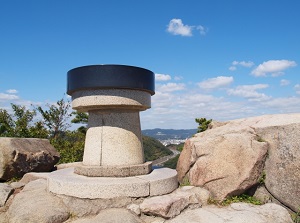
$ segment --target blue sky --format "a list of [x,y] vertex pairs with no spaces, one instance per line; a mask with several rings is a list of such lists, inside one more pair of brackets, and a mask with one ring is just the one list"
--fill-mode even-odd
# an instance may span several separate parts
[[68,70],[80,66],[95,64],[121,64],[137,66],[152,70],[156,75],[156,93],[152,98],[152,108],[141,113],[142,129],[157,128],[172,128],[179,129],[196,128],[195,118],[204,117],[222,121],[265,114],[286,113],[300,113],[300,107],[300,1],[296,0],[244,0],[190,0],[184,1],[154,0],[150,1],[126,0],[121,1],[111,0],[46,0],[42,1],[38,0],[0,0],[0,107],[9,110],[11,103],[29,106],[56,102],[63,97],[66,91],[66,74]]

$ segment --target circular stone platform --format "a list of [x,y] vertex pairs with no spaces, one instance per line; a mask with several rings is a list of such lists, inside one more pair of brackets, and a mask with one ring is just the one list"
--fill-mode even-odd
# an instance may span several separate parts
[[48,191],[53,193],[81,198],[95,199],[100,198],[106,199],[118,197],[140,197],[155,196],[170,193],[178,187],[177,175],[177,171],[172,169],[167,168],[155,169],[150,174],[130,177],[90,177],[74,174],[74,168],[65,168],[67,169],[57,170],[48,175]]
[[127,177],[132,176],[145,175],[150,173],[152,169],[152,162],[148,162],[144,163],[135,165],[130,165],[124,166],[126,165],[110,166],[87,166],[80,163],[76,166],[74,168],[74,173],[76,174],[93,177]]

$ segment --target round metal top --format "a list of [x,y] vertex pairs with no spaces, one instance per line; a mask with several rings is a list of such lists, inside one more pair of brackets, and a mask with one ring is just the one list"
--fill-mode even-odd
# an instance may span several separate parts
[[110,88],[115,89],[130,89],[146,91],[153,95],[155,94],[154,73],[151,71],[143,68],[131,66],[123,65],[91,65],[89,66],[84,66],[72,69],[67,73],[67,94],[70,95],[76,91],[80,90],[99,89],[106,89]]

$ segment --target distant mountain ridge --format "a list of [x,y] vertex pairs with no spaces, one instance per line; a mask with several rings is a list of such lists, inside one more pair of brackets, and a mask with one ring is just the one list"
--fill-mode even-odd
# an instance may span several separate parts
[[193,135],[197,133],[197,129],[164,129],[156,128],[154,129],[150,129],[142,130],[142,134],[148,136],[152,137],[159,140],[163,140],[174,139],[183,140],[193,136]]

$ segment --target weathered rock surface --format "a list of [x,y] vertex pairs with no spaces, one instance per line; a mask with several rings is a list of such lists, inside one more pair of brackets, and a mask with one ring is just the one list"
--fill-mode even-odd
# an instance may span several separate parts
[[178,216],[173,219],[165,221],[165,223],[181,223],[185,222],[192,223],[206,223],[210,222],[215,223],[278,223],[291,223],[293,222],[287,210],[280,206],[275,204],[267,204],[260,206],[255,206],[250,204],[242,203],[234,203],[227,207],[220,208],[215,206],[208,206],[192,210],[188,209]]
[[23,138],[15,138],[1,137],[0,140],[0,180],[7,180],[11,179],[15,177],[22,177],[25,173],[30,172],[44,172],[51,171],[59,159],[59,154],[47,139]]
[[51,172],[38,172],[40,173],[34,172],[28,172],[30,173],[26,173],[19,182],[22,183],[26,184],[32,181],[39,179],[43,179],[47,180],[47,178],[50,173]]
[[4,183],[0,183],[0,207],[4,206],[8,198],[13,191],[14,190],[13,187],[12,187],[9,185]]
[[[46,180],[42,179],[29,182],[21,192],[12,195],[4,207],[0,208],[0,223],[17,223],[21,222],[40,223],[91,223],[98,222],[105,223],[107,222],[116,223],[120,222],[125,223],[143,223],[192,222],[237,223],[263,223],[275,222],[278,223],[290,223],[292,222],[287,211],[283,208],[274,204],[268,204],[260,206],[256,206],[241,203],[233,204],[229,207],[222,208],[214,206],[205,206],[209,196],[209,192],[203,188],[191,186],[187,186],[180,188],[168,195],[136,199],[127,198],[105,199],[95,199],[95,200],[75,198],[64,196],[58,196],[46,191]],[[167,221],[165,221],[171,217],[176,217]],[[140,212],[146,211],[140,215]]]
[[135,199],[128,197],[121,197],[109,199],[83,199],[69,196],[59,195],[58,196],[69,210],[72,215],[79,217],[89,216],[90,215],[95,215],[99,214],[100,211],[111,208],[120,208],[125,207],[133,202]]
[[63,203],[60,199],[54,196],[46,190],[46,180],[41,179],[30,182],[26,185],[22,191],[15,196],[9,208],[7,213],[9,222],[18,223],[30,222],[31,223],[60,223],[66,221],[69,217],[69,212],[67,207]]
[[170,218],[174,217],[187,207],[191,205],[194,207],[200,207],[204,204],[206,204],[208,199],[210,195],[208,191],[199,187],[187,186],[178,189],[170,194],[165,195],[147,198],[141,203],[140,208],[142,213],[149,214],[156,216],[160,216],[166,218]]
[[189,181],[193,185],[204,187],[210,191],[215,199],[222,200],[228,196],[241,194],[249,188],[256,184],[259,177],[260,177],[267,153],[267,142],[259,142],[258,137],[252,128],[247,126],[242,128],[239,124],[228,126],[228,124],[212,129],[208,130],[195,136],[187,141],[181,154],[178,162],[177,167],[179,181],[182,181],[184,177],[188,177]]
[[299,210],[300,206],[300,116],[297,124],[292,124],[284,126],[267,127],[256,130],[265,142],[266,140],[269,144],[269,153],[267,161],[266,159],[265,170],[266,176],[265,185],[269,192],[278,200],[296,212]]
[[268,157],[265,164],[265,172],[266,176],[265,185],[268,191],[278,200],[296,212],[299,210],[300,204],[300,128],[300,114],[281,114],[277,115],[269,115],[238,120],[235,122],[245,125],[251,126],[263,141],[267,142],[269,146],[268,151]]
[[75,223],[95,223],[99,222],[104,223],[141,223],[145,222],[140,219],[140,218],[133,214],[129,211],[128,210],[119,208],[120,209],[114,208],[112,209],[107,209],[102,211],[96,216],[92,218],[87,218],[79,219],[74,221],[70,221],[70,222]]
[[266,178],[265,183],[268,190],[275,198],[295,211],[299,208],[300,202],[300,114],[280,114],[278,115],[268,115],[230,121],[222,125],[212,125],[212,129],[203,132],[188,140],[178,162],[177,169],[180,182],[185,176],[189,179],[192,185],[204,186],[218,199],[222,199],[227,196],[241,194],[248,188],[255,184],[263,168],[267,149],[268,155],[265,162],[265,170]]

